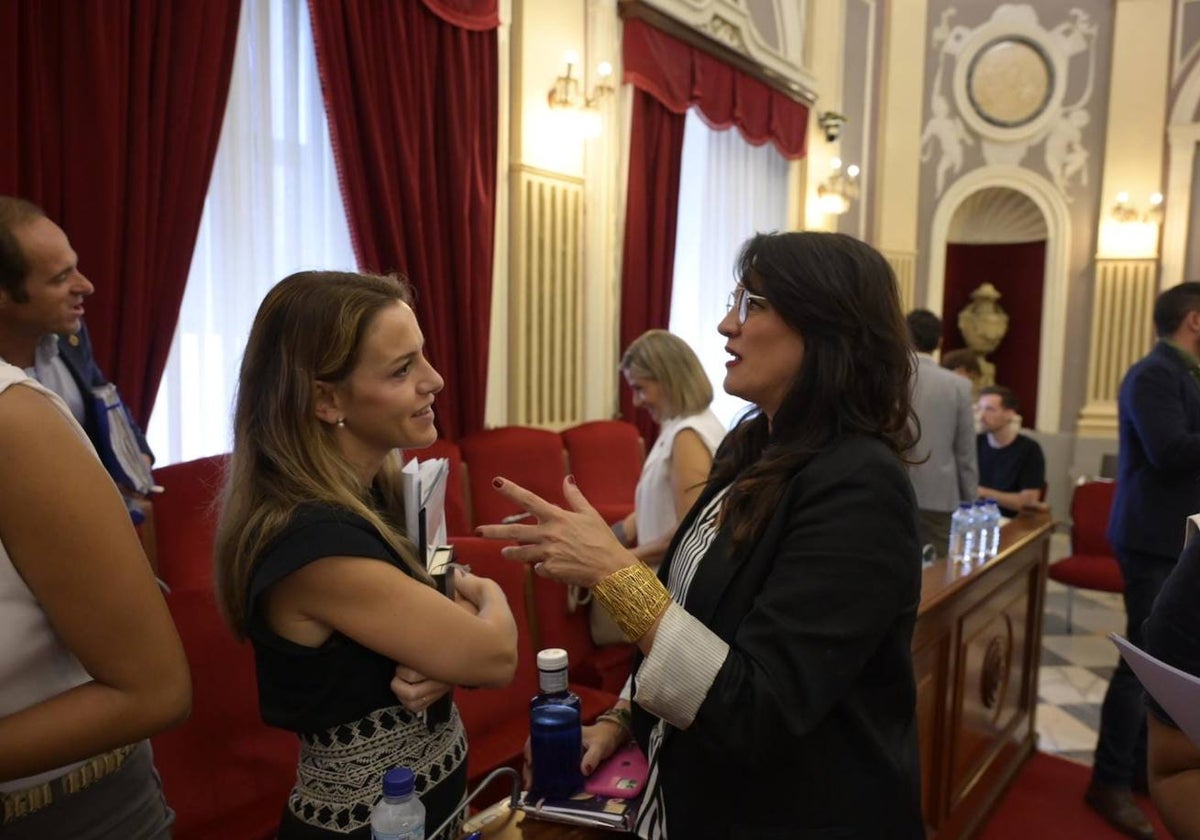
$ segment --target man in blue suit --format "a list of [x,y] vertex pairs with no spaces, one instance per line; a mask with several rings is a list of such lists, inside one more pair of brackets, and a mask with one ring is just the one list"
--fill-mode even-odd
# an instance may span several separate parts
[[[1124,577],[1128,639],[1141,647],[1142,625],[1183,547],[1187,517],[1200,510],[1200,282],[1187,282],[1164,291],[1155,302],[1154,321],[1159,341],[1150,353],[1130,368],[1119,391],[1119,464],[1117,484],[1108,533]],[[1104,700],[1091,784],[1086,795],[1087,803],[1130,837],[1153,838],[1152,826],[1133,801],[1131,788],[1146,777],[1146,722],[1141,685],[1122,659],[1112,678]]]
[[[92,390],[108,381],[94,361],[90,341],[82,320],[85,299],[94,291],[94,285],[78,269],[78,259],[65,233],[36,206],[18,198],[0,196],[0,359],[21,368],[63,399],[98,450],[104,451]],[[152,463],[152,454],[139,427],[129,420],[146,463]]]

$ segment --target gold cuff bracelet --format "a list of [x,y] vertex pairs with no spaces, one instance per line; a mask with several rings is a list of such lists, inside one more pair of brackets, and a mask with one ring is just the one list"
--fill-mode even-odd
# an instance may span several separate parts
[[650,568],[640,561],[610,574],[593,586],[594,596],[610,614],[627,639],[634,642],[641,638],[659,618],[671,602],[670,594]]

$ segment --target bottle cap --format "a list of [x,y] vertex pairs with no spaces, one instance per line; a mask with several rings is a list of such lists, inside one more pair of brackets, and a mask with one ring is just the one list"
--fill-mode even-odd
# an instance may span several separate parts
[[412,771],[406,767],[397,767],[386,771],[383,777],[382,786],[384,796],[393,797],[399,797],[407,795],[413,792],[415,785],[415,777]]
[[547,648],[538,652],[537,657],[537,669],[545,671],[551,671],[566,670],[568,666],[568,655],[566,650],[561,648]]
[[548,704],[531,710],[531,724],[534,729],[545,731],[565,729],[580,726],[580,716],[578,710],[570,706],[559,704]]

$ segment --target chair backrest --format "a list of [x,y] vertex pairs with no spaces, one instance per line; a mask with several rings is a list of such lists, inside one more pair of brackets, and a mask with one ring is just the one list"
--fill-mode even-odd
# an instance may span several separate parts
[[1114,552],[1106,537],[1111,507],[1116,487],[1116,481],[1084,481],[1074,488],[1071,505],[1072,524],[1071,528],[1072,554],[1104,556],[1113,556]]
[[626,507],[632,512],[637,483],[644,458],[643,444],[636,425],[620,420],[602,420],[585,423],[565,430],[561,434],[567,454],[567,469],[575,478],[577,485],[592,504],[598,508]]
[[158,575],[174,590],[211,590],[214,540],[217,512],[215,502],[222,488],[228,456],[222,454],[171,465],[154,470],[154,477],[157,484],[164,488],[162,493],[152,497],[154,530]]
[[562,492],[562,483],[565,476],[564,453],[561,436],[554,432],[529,427],[511,426],[472,433],[459,441],[462,456],[468,467],[467,475],[470,501],[475,525],[496,524],[504,517],[521,511],[518,507],[495,491],[491,482],[495,476],[504,476],[553,503],[561,505],[565,503]]
[[460,448],[453,442],[439,438],[430,446],[423,449],[405,451],[406,458],[414,457],[422,461],[437,458],[446,458],[449,463],[445,501],[445,511],[448,536],[469,535],[472,531],[472,519],[468,502],[466,468]]
[[162,778],[165,796],[176,813],[175,840],[208,840],[222,836],[259,840],[274,837],[284,802],[294,782],[298,758],[298,742],[294,734],[264,725],[259,714],[254,655],[250,645],[237,643],[219,615],[212,587],[199,590],[174,590],[165,597],[184,646],[192,675],[193,711],[187,722],[152,738],[156,766]]
[[1118,471],[1119,462],[1117,453],[1104,453],[1101,457],[1099,477],[1110,479],[1116,479]]
[[558,647],[567,650],[569,666],[573,670],[587,660],[596,652],[597,648],[591,637],[588,605],[578,605],[571,609],[566,585],[533,574],[533,592],[534,608],[537,618],[537,634],[536,643],[539,648]]
[[473,573],[496,581],[504,592],[517,626],[518,634],[518,666],[513,682],[504,689],[458,689],[454,696],[470,739],[479,737],[516,719],[525,722],[530,700],[538,691],[535,644],[531,630],[527,592],[530,571],[526,565],[504,559],[499,553],[504,543],[474,537],[455,539],[456,561],[470,566]]

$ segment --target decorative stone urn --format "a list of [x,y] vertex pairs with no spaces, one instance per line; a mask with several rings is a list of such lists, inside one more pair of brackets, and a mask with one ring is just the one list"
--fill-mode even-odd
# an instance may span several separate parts
[[1001,295],[992,284],[985,282],[970,294],[971,302],[958,315],[958,326],[967,346],[977,357],[981,369],[980,388],[996,384],[996,366],[986,359],[986,355],[996,350],[1007,332],[1009,316],[1000,306],[998,302]]

